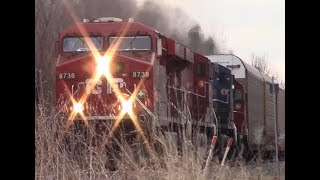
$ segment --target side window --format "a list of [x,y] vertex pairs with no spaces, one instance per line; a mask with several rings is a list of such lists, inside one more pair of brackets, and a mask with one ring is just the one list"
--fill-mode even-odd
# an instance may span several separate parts
[[215,70],[216,69],[212,68],[212,76],[214,79],[216,72],[215,74]]
[[226,73],[221,73],[220,76],[220,83],[226,85],[227,84],[229,79]]
[[122,51],[132,51],[143,50],[148,51],[146,50],[151,50],[151,38],[148,36],[128,36],[122,37],[112,36],[108,38],[109,42],[110,48],[114,47],[112,46],[111,45],[118,40],[119,44],[118,45],[117,50]]
[[203,63],[197,63],[197,70],[196,68],[197,72],[197,75],[200,76],[205,76],[206,74],[205,70],[206,70],[205,64]]
[[240,89],[236,89],[235,92],[235,101],[240,101],[242,98],[241,90]]
[[209,67],[209,78],[214,78],[214,68],[210,66]]

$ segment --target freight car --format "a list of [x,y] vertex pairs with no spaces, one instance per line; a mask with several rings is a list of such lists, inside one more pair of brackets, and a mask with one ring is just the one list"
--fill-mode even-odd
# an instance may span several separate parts
[[[266,75],[261,73],[254,67],[248,64],[233,54],[221,54],[217,55],[212,55],[207,57],[213,62],[218,63],[226,67],[230,68],[236,80],[235,87],[244,86],[243,92],[238,88],[234,91],[235,101],[234,120],[238,125],[238,132],[240,136],[239,138],[242,143],[241,146],[244,146],[251,157],[261,153],[268,158],[274,157],[276,138],[276,130],[279,125],[276,126],[276,121],[282,125],[284,124],[284,113],[283,94],[279,95],[279,84],[272,81],[272,79]],[[282,97],[281,102],[276,102],[277,97]],[[238,103],[239,99],[244,99],[244,102]],[[278,119],[276,116],[277,113],[281,113]],[[277,112],[280,108],[282,112]],[[244,104],[244,110],[241,108]],[[280,137],[278,133],[277,138]]]
[[280,87],[279,90],[279,92],[275,95],[277,95],[276,100],[276,110],[277,128],[278,146],[279,154],[279,158],[283,160],[285,156],[285,91],[284,89]]

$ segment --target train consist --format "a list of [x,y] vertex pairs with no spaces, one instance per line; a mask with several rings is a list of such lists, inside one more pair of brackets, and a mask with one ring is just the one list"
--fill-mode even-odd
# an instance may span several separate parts
[[242,149],[247,157],[252,157],[262,150],[267,158],[274,157],[276,146],[279,151],[279,157],[284,155],[285,92],[276,82],[236,56],[231,54],[204,56],[147,26],[138,22],[131,21],[125,22],[119,18],[100,18],[73,25],[60,31],[58,40],[59,53],[56,68],[56,104],[61,115],[73,120],[84,120],[88,122],[110,122],[110,125],[119,119],[137,119],[140,125],[146,127],[145,119],[151,119],[158,128],[180,139],[178,129],[184,128],[191,136],[197,131],[205,142],[202,146],[207,147],[214,135],[218,137],[219,148],[223,148],[228,138],[232,137],[234,141],[232,148],[237,150]]

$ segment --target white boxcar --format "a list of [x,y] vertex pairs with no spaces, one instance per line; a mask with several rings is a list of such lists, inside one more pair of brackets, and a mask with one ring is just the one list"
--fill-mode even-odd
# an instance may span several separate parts
[[264,93],[265,99],[265,133],[266,137],[265,141],[266,145],[266,150],[273,151],[275,150],[275,135],[276,123],[275,125],[276,119],[276,94],[274,91],[273,83],[271,78],[268,76],[263,74],[263,75],[265,82],[265,91],[264,89],[265,95]]
[[279,88],[279,91],[277,95],[277,125],[278,143],[278,148],[280,152],[280,156],[283,156],[285,152],[285,90],[281,88]]

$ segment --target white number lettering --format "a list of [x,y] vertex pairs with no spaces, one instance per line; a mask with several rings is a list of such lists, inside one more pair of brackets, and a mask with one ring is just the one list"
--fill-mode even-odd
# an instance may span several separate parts
[[150,73],[146,71],[134,71],[136,72],[132,72],[132,77],[141,78],[149,77],[150,75]]
[[59,73],[58,77],[60,78],[58,79],[74,79],[75,77],[75,73]]
[[[117,84],[119,88],[127,87],[126,86],[126,84],[122,78],[114,78],[114,84]],[[110,83],[108,81],[107,83],[107,94],[112,94],[112,87]]]

